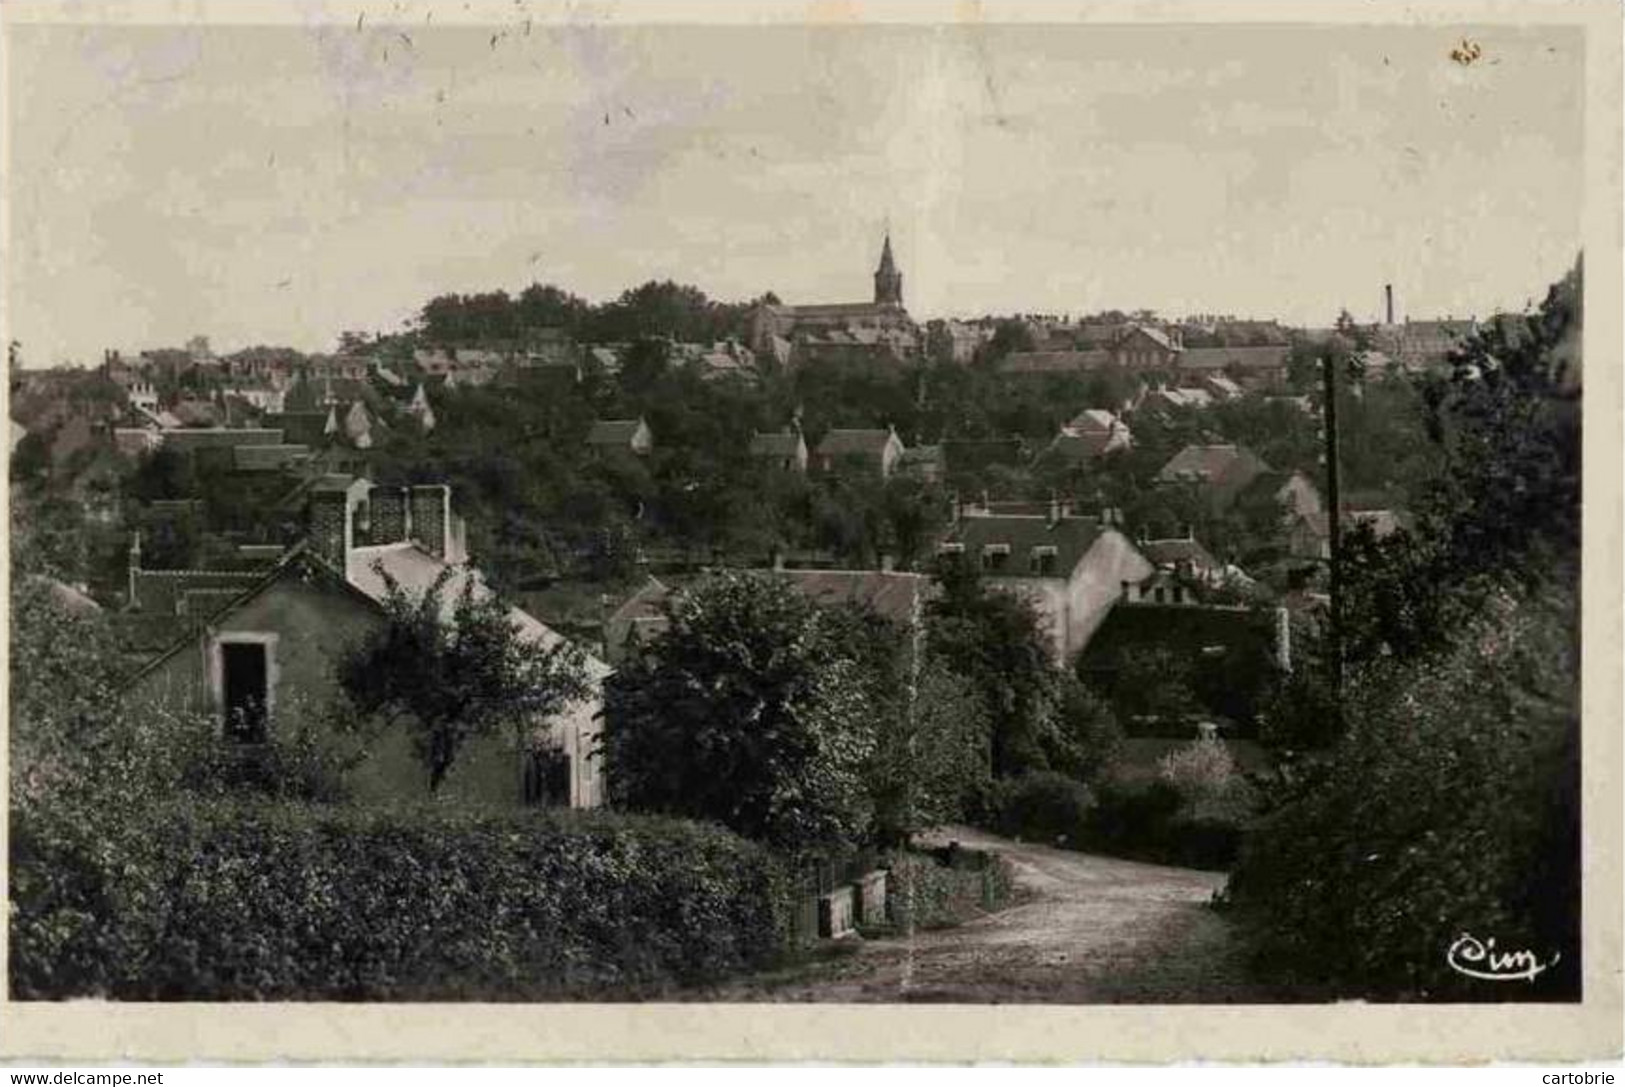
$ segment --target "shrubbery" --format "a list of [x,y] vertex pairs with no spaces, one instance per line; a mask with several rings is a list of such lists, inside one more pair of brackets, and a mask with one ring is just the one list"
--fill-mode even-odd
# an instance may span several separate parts
[[1007,903],[1013,889],[1013,877],[1009,863],[993,853],[963,852],[955,864],[939,863],[927,856],[903,852],[892,860],[888,880],[888,911],[891,924],[903,931],[948,927],[999,908]]
[[120,811],[100,820],[58,805],[33,805],[17,813],[11,825],[11,979],[14,998],[43,999],[89,996],[142,1000],[322,999],[337,1000],[573,997],[704,980],[772,962],[782,945],[788,895],[777,863],[760,848],[720,829],[661,819],[512,812],[460,813],[430,806],[369,810],[219,800]]
[[1088,823],[1086,842],[1094,849],[1160,862],[1212,869],[1226,868],[1235,861],[1242,838],[1254,817],[1254,794],[1223,742],[1200,739],[1161,758],[1156,778],[1148,782],[1116,780],[1101,786]]
[[992,792],[993,822],[996,829],[1010,836],[1047,844],[1076,844],[1083,836],[1092,798],[1088,788],[1081,783],[1062,774],[1051,772],[1039,772],[997,782]]
[[1347,736],[1318,771],[1306,774],[1249,839],[1228,892],[1256,936],[1262,962],[1277,972],[1374,997],[1450,999],[1506,997],[1505,988],[1472,981],[1449,970],[1445,950],[1464,933],[1495,940],[1502,949],[1530,949],[1542,963],[1560,953],[1561,961],[1533,985],[1517,983],[1521,998],[1577,995],[1579,973],[1578,742],[1577,657],[1571,600],[1556,592],[1540,603],[1502,599],[1445,654],[1411,664],[1369,667],[1351,681],[1346,700]]

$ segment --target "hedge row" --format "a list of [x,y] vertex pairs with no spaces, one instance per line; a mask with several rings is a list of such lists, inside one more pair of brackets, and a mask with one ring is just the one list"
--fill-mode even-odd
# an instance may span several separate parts
[[92,996],[137,1000],[570,998],[697,982],[772,963],[781,948],[788,905],[782,872],[766,851],[721,829],[657,818],[529,812],[466,813],[431,807],[379,810],[215,801],[104,818],[34,807],[13,815],[10,962],[13,995],[26,1000]]
[[991,810],[985,821],[998,832],[1025,840],[1167,864],[1222,870],[1234,863],[1247,828],[1253,821],[1251,802],[1241,785],[1228,785],[1220,795],[1210,795],[1186,782],[1178,784],[1158,778],[1150,781],[1108,779],[1092,790],[1062,775],[1045,772],[1004,780],[992,791]]

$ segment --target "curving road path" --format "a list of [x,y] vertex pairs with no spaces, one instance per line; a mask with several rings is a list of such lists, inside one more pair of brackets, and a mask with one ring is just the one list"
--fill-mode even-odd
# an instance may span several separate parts
[[1270,991],[1247,977],[1229,922],[1207,906],[1212,894],[1224,884],[1224,874],[1156,865],[1019,843],[969,829],[955,828],[936,837],[999,852],[1015,867],[1016,904],[958,927],[853,943],[841,953],[779,977],[757,977],[730,987],[710,999],[838,1002],[1073,1003],[1239,1003],[1292,999],[1288,993]]

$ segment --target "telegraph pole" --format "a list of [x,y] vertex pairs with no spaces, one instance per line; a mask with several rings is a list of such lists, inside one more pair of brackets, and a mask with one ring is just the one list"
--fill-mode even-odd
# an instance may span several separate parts
[[1328,349],[1322,360],[1324,457],[1325,456],[1329,531],[1329,588],[1330,602],[1329,647],[1333,696],[1340,717],[1343,681],[1342,610],[1342,591],[1340,565],[1342,545],[1337,416],[1337,351]]

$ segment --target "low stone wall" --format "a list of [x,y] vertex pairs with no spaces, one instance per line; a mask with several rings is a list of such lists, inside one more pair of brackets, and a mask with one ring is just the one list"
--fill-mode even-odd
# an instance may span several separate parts
[[886,904],[888,885],[887,873],[883,870],[876,870],[865,874],[853,883],[855,906],[855,923],[860,926],[873,926],[885,923],[887,915]]
[[825,938],[841,938],[855,933],[855,887],[848,884],[818,898],[819,926],[819,935]]

